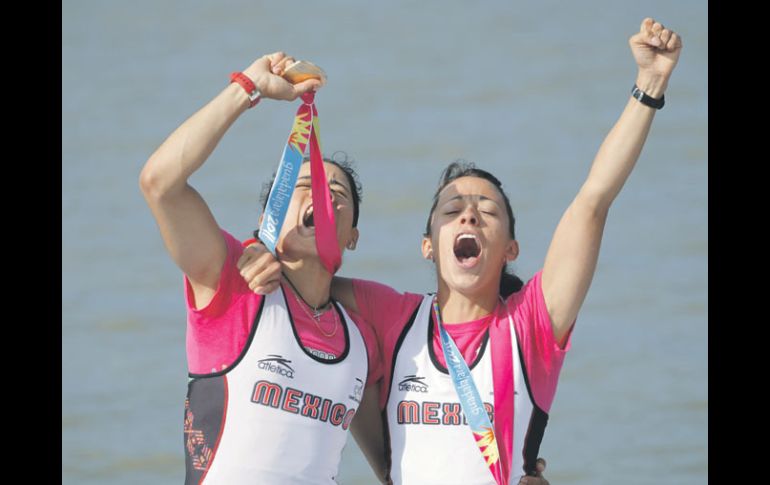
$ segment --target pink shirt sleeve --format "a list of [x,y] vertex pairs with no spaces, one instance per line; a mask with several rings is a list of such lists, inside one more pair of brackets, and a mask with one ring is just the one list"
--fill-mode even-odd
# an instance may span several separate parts
[[371,281],[357,279],[353,279],[353,287],[357,305],[362,318],[371,325],[379,343],[382,362],[382,380],[380,390],[380,407],[384,409],[386,399],[392,371],[393,357],[397,340],[403,329],[422,300],[422,295],[410,293],[400,293],[388,286]]
[[559,375],[565,356],[571,345],[571,330],[563,349],[561,348],[555,338],[543,295],[541,283],[542,269],[528,281],[521,290],[511,295],[506,302],[513,319],[516,333],[534,400],[543,411],[549,412],[555,395]]
[[253,293],[238,272],[236,264],[243,251],[241,243],[226,231],[222,230],[227,249],[227,255],[221,270],[218,285],[214,296],[209,304],[202,308],[196,308],[193,292],[189,281],[185,275],[185,296],[187,308],[187,332],[186,345],[189,372],[193,374],[206,374],[220,371],[232,364],[244,348],[255,317],[263,297]]

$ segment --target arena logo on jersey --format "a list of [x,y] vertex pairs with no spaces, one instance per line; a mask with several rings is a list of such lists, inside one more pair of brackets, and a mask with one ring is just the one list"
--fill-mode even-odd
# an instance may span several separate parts
[[428,392],[428,384],[423,381],[424,377],[419,377],[415,375],[406,375],[403,380],[399,383],[398,387],[399,391],[412,391],[426,393]]
[[294,369],[290,366],[291,360],[288,360],[277,354],[269,354],[268,358],[262,359],[258,361],[258,368],[270,372],[293,379],[294,375]]
[[279,384],[260,379],[255,385],[251,401],[256,404],[273,408],[289,413],[328,423],[333,426],[340,427],[344,430],[348,429],[356,412],[356,408],[349,408],[343,403],[336,403],[329,399],[289,387],[285,388]]
[[352,394],[347,397],[360,404],[363,393],[364,382],[359,378],[355,378],[355,382],[353,386],[353,390]]
[[[451,425],[451,426],[466,425],[467,421],[462,410],[460,402],[438,402],[426,401],[420,402],[408,400],[403,400],[398,403],[397,408],[397,424],[404,424]],[[484,406],[488,414],[490,421],[494,423],[494,405],[485,401]]]

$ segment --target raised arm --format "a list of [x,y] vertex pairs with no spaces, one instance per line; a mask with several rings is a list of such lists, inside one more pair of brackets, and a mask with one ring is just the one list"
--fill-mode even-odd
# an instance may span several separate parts
[[[188,179],[207,159],[231,125],[251,105],[244,87],[232,82],[212,100],[178,127],[149,158],[140,174],[140,187],[158,225],[166,247],[173,260],[188,277],[195,293],[196,304],[199,308],[206,305],[213,296],[226,255],[226,245],[219,228],[208,206],[198,192],[188,183]],[[265,98],[293,100],[303,93],[320,86],[320,81],[309,80],[293,85],[279,76],[293,59],[280,52],[261,57],[243,72],[256,86]]]
[[[542,275],[542,286],[546,304],[557,341],[563,344],[584,300],[594,274],[604,227],[609,208],[630,174],[640,154],[656,111],[631,96],[625,109],[599,149],[586,180],[558,224],[545,259]],[[636,86],[652,98],[661,99],[681,51],[682,43],[677,34],[649,18],[642,22],[640,31],[628,40],[638,67]]]

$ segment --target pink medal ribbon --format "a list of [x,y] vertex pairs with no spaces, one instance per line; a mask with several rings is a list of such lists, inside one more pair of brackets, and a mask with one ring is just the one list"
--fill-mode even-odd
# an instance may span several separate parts
[[315,228],[315,241],[320,260],[325,268],[333,276],[341,265],[341,255],[337,238],[333,205],[325,172],[323,160],[319,144],[318,114],[314,102],[315,93],[311,91],[302,95],[302,99],[305,104],[310,106],[312,118],[310,142],[311,183],[313,206],[313,216]]
[[510,468],[513,433],[514,401],[515,396],[513,378],[513,358],[511,335],[512,327],[512,320],[508,311],[505,319],[502,314],[506,304],[503,300],[502,305],[498,306],[494,320],[490,323],[489,336],[492,359],[495,419],[494,426],[498,442],[502,479],[504,483],[508,482],[511,472]]

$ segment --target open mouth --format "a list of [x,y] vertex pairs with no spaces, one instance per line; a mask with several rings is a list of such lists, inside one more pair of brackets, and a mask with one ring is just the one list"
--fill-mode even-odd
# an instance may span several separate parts
[[454,246],[454,253],[457,260],[462,267],[471,267],[478,261],[478,257],[480,254],[480,246],[478,238],[474,235],[465,233],[467,234],[461,234],[456,238]]
[[306,211],[304,217],[303,215],[302,222],[303,226],[308,227],[314,227],[313,208],[311,204]]

